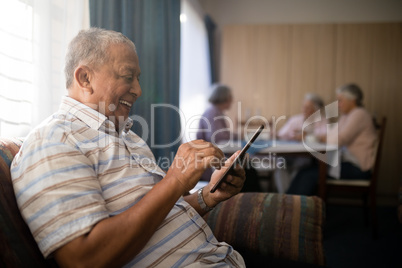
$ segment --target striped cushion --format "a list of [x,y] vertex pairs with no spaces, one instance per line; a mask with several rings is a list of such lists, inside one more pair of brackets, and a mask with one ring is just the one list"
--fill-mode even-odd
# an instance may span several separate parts
[[0,170],[1,174],[3,174],[7,176],[11,179],[10,172],[10,166],[12,161],[14,157],[18,152],[22,144],[23,139],[21,138],[10,138],[12,139],[1,138],[0,141]]
[[320,198],[314,197],[261,193],[242,193],[221,204],[216,208],[204,217],[215,234],[219,241],[224,241],[241,251],[251,251],[256,254],[269,255],[278,258],[294,260],[294,261],[319,265],[324,265],[325,260],[324,256],[323,247],[322,227],[324,219],[324,204]]

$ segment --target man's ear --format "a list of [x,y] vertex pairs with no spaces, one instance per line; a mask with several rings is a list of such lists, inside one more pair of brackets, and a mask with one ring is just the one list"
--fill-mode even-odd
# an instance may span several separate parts
[[84,93],[88,93],[92,94],[93,93],[93,89],[91,83],[92,75],[93,75],[92,71],[89,67],[84,65],[79,65],[81,66],[77,67],[74,73],[74,78],[80,88],[80,89],[84,91]]

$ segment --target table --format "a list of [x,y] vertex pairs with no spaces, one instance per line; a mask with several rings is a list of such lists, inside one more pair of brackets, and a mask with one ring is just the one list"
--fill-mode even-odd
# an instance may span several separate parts
[[[278,156],[301,156],[316,157],[319,161],[319,184],[318,195],[325,201],[326,190],[327,168],[327,163],[334,160],[329,158],[336,157],[335,153],[338,151],[338,146],[312,142],[310,143],[306,143],[290,141],[277,141],[273,140],[269,141],[263,141],[259,140],[248,151],[250,155],[265,156],[275,154]],[[226,142],[218,143],[217,146],[222,150],[225,155],[230,155],[241,149],[245,142],[237,141],[230,142]]]

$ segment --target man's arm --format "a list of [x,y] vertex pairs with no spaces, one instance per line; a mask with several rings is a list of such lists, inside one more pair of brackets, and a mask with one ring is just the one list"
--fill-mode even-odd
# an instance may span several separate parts
[[155,185],[151,191],[135,205],[126,211],[118,215],[103,220],[96,224],[90,232],[75,239],[55,251],[54,256],[60,266],[83,266],[100,267],[121,266],[134,258],[145,245],[172,208],[175,203],[182,194],[182,187],[178,181],[173,178],[166,176],[162,181]]
[[75,239],[55,251],[54,255],[57,261],[60,266],[84,266],[99,267],[122,266],[135,257],[141,250],[149,240],[170,211],[179,198],[195,186],[206,167],[210,167],[211,163],[216,164],[220,162],[212,159],[223,158],[223,153],[211,144],[203,141],[194,141],[195,147],[185,143],[179,148],[174,161],[166,176],[134,206],[122,213],[116,216],[102,220],[94,226],[90,232]]

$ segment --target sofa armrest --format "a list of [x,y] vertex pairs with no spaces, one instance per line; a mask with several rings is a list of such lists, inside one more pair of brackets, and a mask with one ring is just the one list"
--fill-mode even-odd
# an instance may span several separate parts
[[323,224],[325,216],[324,204],[320,198],[316,197],[262,193],[241,193],[222,203],[204,217],[219,241],[224,241],[240,251],[300,262],[323,266],[325,261],[323,246]]

